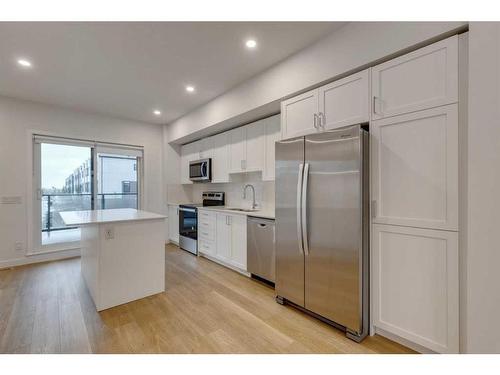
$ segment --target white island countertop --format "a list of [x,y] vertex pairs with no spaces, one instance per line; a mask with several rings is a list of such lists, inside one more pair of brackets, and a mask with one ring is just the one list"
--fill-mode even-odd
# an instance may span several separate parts
[[70,226],[75,225],[86,225],[104,223],[145,220],[158,219],[164,219],[166,216],[146,211],[129,208],[124,208],[120,209],[90,210],[59,212],[66,225]]

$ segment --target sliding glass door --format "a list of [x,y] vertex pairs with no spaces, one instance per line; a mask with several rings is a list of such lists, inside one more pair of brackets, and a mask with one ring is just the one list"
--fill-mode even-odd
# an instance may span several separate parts
[[80,232],[78,228],[65,226],[60,214],[64,211],[75,211],[99,209],[128,208],[140,208],[142,157],[142,149],[135,147],[101,145],[99,143],[47,137],[35,136],[34,143],[34,199],[35,215],[34,252],[40,252],[79,248]]
[[96,209],[131,208],[139,209],[140,174],[141,154],[135,150],[104,147],[97,147],[96,153],[97,157],[96,169],[97,171],[97,192]]

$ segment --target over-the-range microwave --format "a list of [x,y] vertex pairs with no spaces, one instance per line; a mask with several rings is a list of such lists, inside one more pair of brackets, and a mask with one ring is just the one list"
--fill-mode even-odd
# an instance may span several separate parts
[[206,159],[197,160],[189,162],[189,179],[196,182],[205,181],[211,181],[211,158]]

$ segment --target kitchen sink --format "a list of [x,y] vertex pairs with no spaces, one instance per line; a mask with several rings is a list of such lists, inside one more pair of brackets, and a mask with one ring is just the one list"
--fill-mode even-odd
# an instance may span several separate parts
[[244,212],[255,212],[260,210],[257,209],[253,209],[237,208],[225,208],[228,210]]

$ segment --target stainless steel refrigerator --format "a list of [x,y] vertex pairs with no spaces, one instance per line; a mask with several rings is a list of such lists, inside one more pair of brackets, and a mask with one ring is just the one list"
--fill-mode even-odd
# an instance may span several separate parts
[[289,303],[327,322],[345,330],[347,337],[360,342],[368,333],[369,243],[369,167],[368,133],[359,125],[329,131],[276,142],[276,294],[278,303]]

